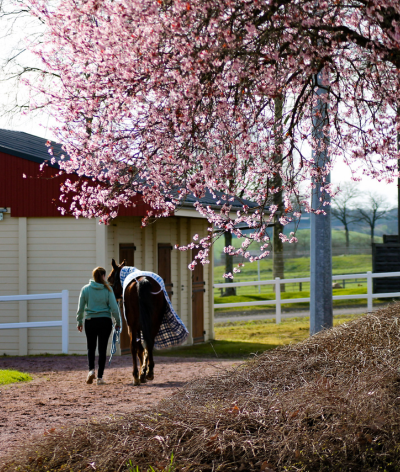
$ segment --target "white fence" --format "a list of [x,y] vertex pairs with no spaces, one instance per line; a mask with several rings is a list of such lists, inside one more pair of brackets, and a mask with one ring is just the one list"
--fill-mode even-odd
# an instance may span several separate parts
[[0,329],[38,328],[53,327],[62,326],[62,353],[68,354],[69,334],[68,322],[69,310],[69,290],[64,290],[60,293],[25,295],[0,296],[0,302],[5,301],[21,301],[38,300],[57,299],[61,299],[61,320],[55,321],[26,322],[10,323],[0,323]]
[[[275,285],[275,300],[256,301],[252,302],[224,303],[214,304],[214,308],[243,307],[267,305],[276,305],[276,323],[281,323],[281,307],[282,303],[288,304],[295,303],[310,302],[310,298],[288,298],[282,299],[281,294],[280,285],[282,284],[306,282],[310,282],[310,277],[286,279],[281,279],[278,277],[273,280],[255,281],[232,283],[228,283],[214,284],[214,288],[222,288],[269,285]],[[368,273],[339,275],[332,276],[332,280],[363,279],[367,279],[367,294],[341,295],[334,295],[332,300],[361,299],[367,299],[367,311],[372,313],[373,305],[373,298],[381,298],[400,297],[400,292],[374,294],[372,282],[373,278],[391,277],[400,276],[400,272],[377,273],[367,272]]]

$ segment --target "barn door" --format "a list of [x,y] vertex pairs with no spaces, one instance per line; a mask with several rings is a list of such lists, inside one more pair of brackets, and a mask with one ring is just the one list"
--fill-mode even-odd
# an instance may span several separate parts
[[[203,272],[203,265],[199,262],[195,267],[192,273],[192,329],[193,343],[199,343],[204,341],[204,294],[205,290],[204,286],[205,284]],[[200,249],[192,249],[192,259],[193,261],[199,250]]]
[[172,288],[173,286],[171,276],[171,255],[172,247],[170,243],[158,243],[158,273],[162,278],[164,282],[167,293],[171,300],[173,293]]
[[[134,266],[134,252],[136,249],[135,245],[131,243],[125,243],[119,245],[119,262],[122,262],[125,258],[126,266]],[[120,341],[121,355],[130,354],[130,338],[128,332],[127,325],[123,313],[122,301],[120,304],[120,310],[122,321],[123,328],[121,334]]]
[[134,266],[134,252],[136,249],[135,245],[131,243],[124,243],[119,245],[119,262],[122,262],[125,258],[126,262],[125,266]]

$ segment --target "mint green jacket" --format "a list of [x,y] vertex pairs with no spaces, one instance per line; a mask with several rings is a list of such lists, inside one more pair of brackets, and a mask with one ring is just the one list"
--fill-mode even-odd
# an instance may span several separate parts
[[104,317],[114,317],[116,325],[121,326],[121,319],[118,305],[114,293],[109,291],[103,284],[98,283],[93,280],[90,280],[88,285],[86,285],[82,288],[79,299],[77,314],[77,323],[78,327],[83,325],[83,318],[88,319]]

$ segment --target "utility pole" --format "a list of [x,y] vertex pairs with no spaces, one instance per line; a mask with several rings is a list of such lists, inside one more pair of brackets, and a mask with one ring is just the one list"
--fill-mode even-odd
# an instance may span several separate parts
[[[310,284],[310,336],[324,329],[332,327],[333,323],[332,290],[332,267],[331,234],[331,212],[330,205],[323,207],[327,215],[311,213],[310,221],[311,225],[310,250],[311,279]],[[329,146],[330,140],[329,135],[324,135],[324,129],[328,124],[327,103],[323,100],[327,93],[327,88],[322,86],[322,71],[315,78],[315,92],[318,98],[316,106],[313,110],[313,135],[317,147],[312,152],[316,167],[322,167],[329,162]],[[322,208],[320,200],[321,194],[321,183],[314,181],[316,187],[312,192],[312,208]],[[329,195],[323,195],[324,201],[330,201]],[[327,181],[330,182],[330,176],[327,176]]]

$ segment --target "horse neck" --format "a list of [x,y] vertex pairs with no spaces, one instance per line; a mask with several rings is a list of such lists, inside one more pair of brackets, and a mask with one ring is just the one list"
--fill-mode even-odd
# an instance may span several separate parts
[[114,294],[116,297],[117,299],[116,292],[120,292],[121,294],[121,296],[117,298],[122,298],[123,294],[123,288],[120,277],[120,271],[116,274],[115,279],[116,279],[114,283]]

